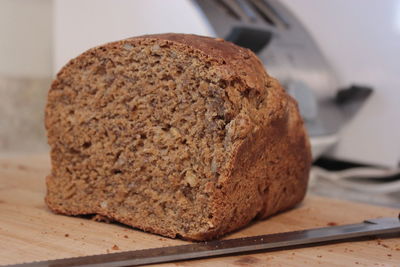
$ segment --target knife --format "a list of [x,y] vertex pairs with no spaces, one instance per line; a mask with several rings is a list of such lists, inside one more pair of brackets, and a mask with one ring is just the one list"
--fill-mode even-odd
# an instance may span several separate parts
[[23,267],[30,266],[55,266],[59,267],[64,266],[134,266],[185,260],[196,259],[208,257],[223,256],[238,253],[261,252],[269,249],[288,248],[301,245],[316,245],[331,241],[342,242],[352,239],[362,237],[386,234],[400,233],[400,213],[398,218],[382,218],[366,220],[362,223],[311,229],[273,234],[233,239],[203,242],[186,245],[139,250],[116,253],[60,259],[20,264],[9,266],[19,266]]

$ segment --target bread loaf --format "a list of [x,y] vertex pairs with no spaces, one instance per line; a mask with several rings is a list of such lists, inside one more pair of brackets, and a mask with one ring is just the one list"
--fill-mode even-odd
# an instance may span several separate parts
[[54,212],[69,215],[96,214],[150,232],[166,236],[197,240],[213,239],[246,225],[254,218],[264,218],[292,207],[301,201],[305,195],[311,159],[309,143],[295,101],[287,95],[278,82],[266,73],[262,63],[251,51],[219,39],[183,34],[162,34],[136,37],[92,48],[69,62],[58,74],[49,91],[45,121],[51,153],[52,170],[46,180],[47,186],[46,203]]

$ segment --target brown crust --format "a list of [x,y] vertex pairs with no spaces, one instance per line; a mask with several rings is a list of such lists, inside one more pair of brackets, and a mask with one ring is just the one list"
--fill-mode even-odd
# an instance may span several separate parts
[[196,50],[200,51],[209,58],[215,60],[222,66],[226,66],[225,70],[227,75],[235,76],[245,83],[247,87],[259,90],[264,90],[265,79],[265,75],[257,75],[261,73],[265,73],[264,67],[260,60],[248,49],[242,48],[237,46],[232,43],[219,38],[218,39],[202,36],[187,34],[180,34],[166,33],[168,34],[148,35],[142,37],[147,38],[155,38],[161,40],[167,40],[179,43]]
[[[255,217],[264,218],[294,206],[303,199],[306,191],[311,158],[310,146],[295,101],[287,95],[277,81],[266,74],[263,65],[257,57],[248,49],[240,48],[228,42],[218,39],[193,35],[175,34],[161,34],[136,37],[104,45],[109,48],[128,43],[134,43],[152,39],[159,43],[170,42],[191,53],[195,53],[206,62],[212,62],[219,65],[219,74],[225,77],[228,82],[226,89],[226,101],[230,101],[236,109],[235,118],[232,122],[232,136],[233,148],[227,156],[228,160],[216,184],[212,185],[212,199],[211,204],[214,216],[211,220],[213,227],[204,232],[189,234],[182,237],[191,240],[203,240],[216,238],[246,225]],[[137,222],[133,222],[127,217],[117,214],[104,213],[100,211],[96,213],[147,231],[171,237],[175,237],[177,233],[160,229],[150,228]],[[85,214],[89,211],[81,210],[72,212],[54,203],[48,195],[45,201],[54,212],[72,215]],[[67,64],[60,72],[57,77],[69,74],[67,69],[99,47],[90,50]],[[256,107],[251,102],[252,95],[262,95],[266,98],[260,107]],[[56,152],[52,151],[53,164],[55,164]],[[47,179],[48,189],[52,179],[51,174]],[[51,127],[46,116],[46,129]],[[56,79],[51,88],[55,88],[57,81]],[[243,94],[247,100],[243,102]]]

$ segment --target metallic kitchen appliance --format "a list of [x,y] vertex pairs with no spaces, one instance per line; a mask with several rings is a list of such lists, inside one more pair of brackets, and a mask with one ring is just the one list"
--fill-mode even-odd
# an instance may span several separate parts
[[196,2],[203,11],[216,34],[218,36],[250,49],[258,55],[265,64],[269,73],[280,80],[286,88],[301,86],[313,89],[320,94],[333,95],[333,88],[338,89],[338,80],[334,72],[320,51],[317,45],[299,20],[286,7],[276,0],[210,0],[206,1],[198,0]]
[[346,109],[336,102],[336,95],[339,89],[339,82],[335,73],[311,36],[299,20],[294,16],[292,12],[277,0],[210,0],[206,1],[196,0],[195,2],[205,15],[216,36],[221,37],[236,44],[250,49],[258,55],[265,65],[268,72],[279,80],[289,93],[297,99],[301,113],[305,121],[311,140],[314,159],[335,143],[338,139],[338,132],[341,127],[358,109],[366,97],[359,98],[351,109]]

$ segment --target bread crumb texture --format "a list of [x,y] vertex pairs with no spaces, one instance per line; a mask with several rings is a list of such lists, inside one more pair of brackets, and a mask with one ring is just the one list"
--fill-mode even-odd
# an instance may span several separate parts
[[101,220],[117,221],[146,231],[166,236],[197,240],[213,239],[246,225],[254,218],[264,218],[292,207],[301,201],[305,195],[311,158],[309,144],[295,101],[288,96],[277,81],[266,73],[260,60],[250,51],[225,41],[201,36],[178,34],[161,34],[131,38],[92,48],[69,62],[58,74],[49,91],[45,121],[51,153],[52,169],[46,180],[47,186],[46,203],[54,212],[69,215],[95,214]]

